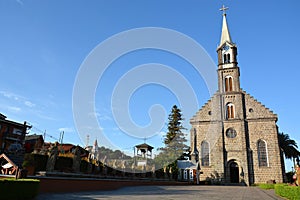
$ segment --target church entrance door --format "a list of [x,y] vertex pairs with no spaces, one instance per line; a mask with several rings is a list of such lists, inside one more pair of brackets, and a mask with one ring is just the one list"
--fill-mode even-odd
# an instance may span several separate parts
[[239,168],[237,163],[236,162],[232,162],[231,164],[230,162],[230,182],[233,183],[239,183]]

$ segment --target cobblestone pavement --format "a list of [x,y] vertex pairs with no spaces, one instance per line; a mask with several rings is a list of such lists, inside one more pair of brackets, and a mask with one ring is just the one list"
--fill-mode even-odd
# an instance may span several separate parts
[[154,199],[165,200],[186,199],[191,200],[195,199],[224,200],[238,200],[242,199],[261,200],[283,200],[274,194],[274,190],[262,190],[256,187],[234,186],[140,186],[138,187],[126,187],[118,190],[110,191],[102,191],[86,192],[76,193],[54,194],[47,194],[39,195],[35,200],[46,200],[50,199],[61,200],[69,200],[73,199],[92,200],[114,199],[123,200],[131,199],[135,200],[138,199],[147,200]]

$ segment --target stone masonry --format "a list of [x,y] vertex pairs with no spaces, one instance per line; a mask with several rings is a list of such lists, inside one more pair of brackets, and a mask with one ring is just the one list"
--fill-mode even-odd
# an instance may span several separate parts
[[[195,114],[190,121],[192,125],[191,133],[197,134],[197,138],[191,134],[191,147],[194,147],[195,141],[197,149],[192,149],[199,152],[199,160],[202,173],[199,179],[203,181],[209,180],[226,184],[239,184],[250,185],[256,183],[264,183],[271,179],[277,182],[283,182],[284,167],[282,158],[278,143],[278,128],[276,124],[278,116],[240,88],[240,83],[239,79],[240,73],[237,61],[237,47],[231,40],[230,34],[227,25],[226,14],[223,14],[223,23],[221,41],[217,49],[218,57],[218,81],[219,89],[203,107]],[[208,149],[204,147],[203,143],[208,144]],[[204,162],[205,157],[209,162]]]

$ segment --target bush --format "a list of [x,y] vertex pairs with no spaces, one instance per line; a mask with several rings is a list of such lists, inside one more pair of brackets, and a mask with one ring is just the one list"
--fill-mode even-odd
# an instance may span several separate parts
[[32,199],[36,196],[37,196],[39,188],[39,180],[29,179],[0,179],[0,199]]
[[70,171],[72,168],[73,163],[73,159],[69,157],[58,157],[55,164],[55,170],[66,172],[64,171]]
[[33,154],[34,156],[34,162],[35,170],[38,171],[46,171],[46,168],[48,157],[47,155]]
[[275,184],[263,184],[265,183],[257,185],[259,186],[259,188],[267,190],[270,189],[274,189]]
[[81,160],[80,167],[80,172],[85,173],[87,173],[88,167],[88,162],[85,160]]
[[280,196],[284,197],[291,200],[299,200],[300,198],[300,187],[294,186],[289,186],[286,184],[277,184],[275,187],[275,193]]
[[23,168],[31,166],[34,166],[34,158],[33,154],[29,153],[26,153],[24,157],[24,160],[22,166]]

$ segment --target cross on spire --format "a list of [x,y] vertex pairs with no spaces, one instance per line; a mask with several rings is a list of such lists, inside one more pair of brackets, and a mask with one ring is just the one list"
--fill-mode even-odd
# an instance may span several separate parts
[[223,15],[226,15],[226,10],[230,9],[229,8],[224,6],[223,4],[222,8],[218,9],[223,12]]

